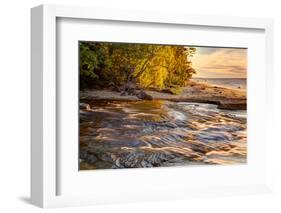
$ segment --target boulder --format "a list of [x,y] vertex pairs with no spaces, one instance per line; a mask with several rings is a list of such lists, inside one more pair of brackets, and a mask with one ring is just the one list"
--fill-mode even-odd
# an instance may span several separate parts
[[136,84],[132,82],[128,82],[123,86],[123,90],[127,92],[129,96],[130,95],[136,95]]
[[136,96],[140,99],[147,100],[153,100],[153,97],[145,92],[143,91],[141,91],[138,93],[137,94]]

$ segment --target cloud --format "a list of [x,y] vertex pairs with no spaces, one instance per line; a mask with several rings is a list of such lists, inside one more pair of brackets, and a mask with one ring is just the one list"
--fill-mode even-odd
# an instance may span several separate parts
[[215,52],[219,50],[216,48],[202,47],[197,47],[197,52],[203,55],[206,54],[210,54]]
[[196,69],[197,73],[194,77],[217,78],[246,78],[247,70],[247,49],[223,48],[197,47],[197,52],[192,59],[192,63],[194,68]]

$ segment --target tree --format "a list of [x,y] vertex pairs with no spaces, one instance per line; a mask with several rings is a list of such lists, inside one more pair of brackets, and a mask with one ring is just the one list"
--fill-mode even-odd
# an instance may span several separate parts
[[138,86],[146,88],[152,87],[161,88],[167,87],[175,85],[182,86],[188,81],[195,72],[193,68],[190,59],[196,52],[195,48],[180,46],[161,45],[141,44],[108,43],[103,42],[80,42],[79,46],[80,50],[80,89],[92,87],[105,87],[109,84],[113,84],[126,87],[126,85],[138,84]]

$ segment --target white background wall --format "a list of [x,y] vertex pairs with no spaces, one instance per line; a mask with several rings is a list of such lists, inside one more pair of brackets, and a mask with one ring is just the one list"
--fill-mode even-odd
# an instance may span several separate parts
[[275,89],[274,93],[275,99],[275,141],[272,141],[272,154],[274,174],[274,194],[268,195],[216,198],[207,198],[179,201],[114,205],[48,210],[54,212],[61,212],[65,211],[72,212],[80,211],[87,212],[135,212],[200,212],[281,212],[281,153],[281,140],[279,136],[281,132],[280,124],[281,106],[281,61],[281,15],[279,1],[269,0],[234,0],[230,1],[224,0],[182,0],[159,1],[155,0],[105,0],[101,1],[93,0],[82,0],[78,1],[70,0],[45,1],[33,0],[2,0],[0,8],[0,22],[1,29],[0,34],[1,42],[0,51],[1,55],[0,60],[0,90],[1,94],[0,113],[1,126],[0,131],[0,212],[36,212],[41,210],[29,204],[30,152],[30,49],[30,8],[43,3],[68,4],[74,5],[107,7],[129,9],[177,12],[183,12],[195,14],[208,14],[257,17],[269,17],[275,19]]

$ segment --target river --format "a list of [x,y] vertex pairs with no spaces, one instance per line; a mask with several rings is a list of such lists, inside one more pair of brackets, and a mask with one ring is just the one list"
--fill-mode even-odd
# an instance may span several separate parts
[[234,111],[217,109],[217,105],[198,103],[177,102],[161,101],[156,100],[152,101],[93,101],[89,103],[92,109],[91,111],[80,111],[80,169],[138,168],[149,167],[217,164],[221,164],[225,165],[246,163],[247,156],[246,129],[247,118],[246,117],[246,111]]

